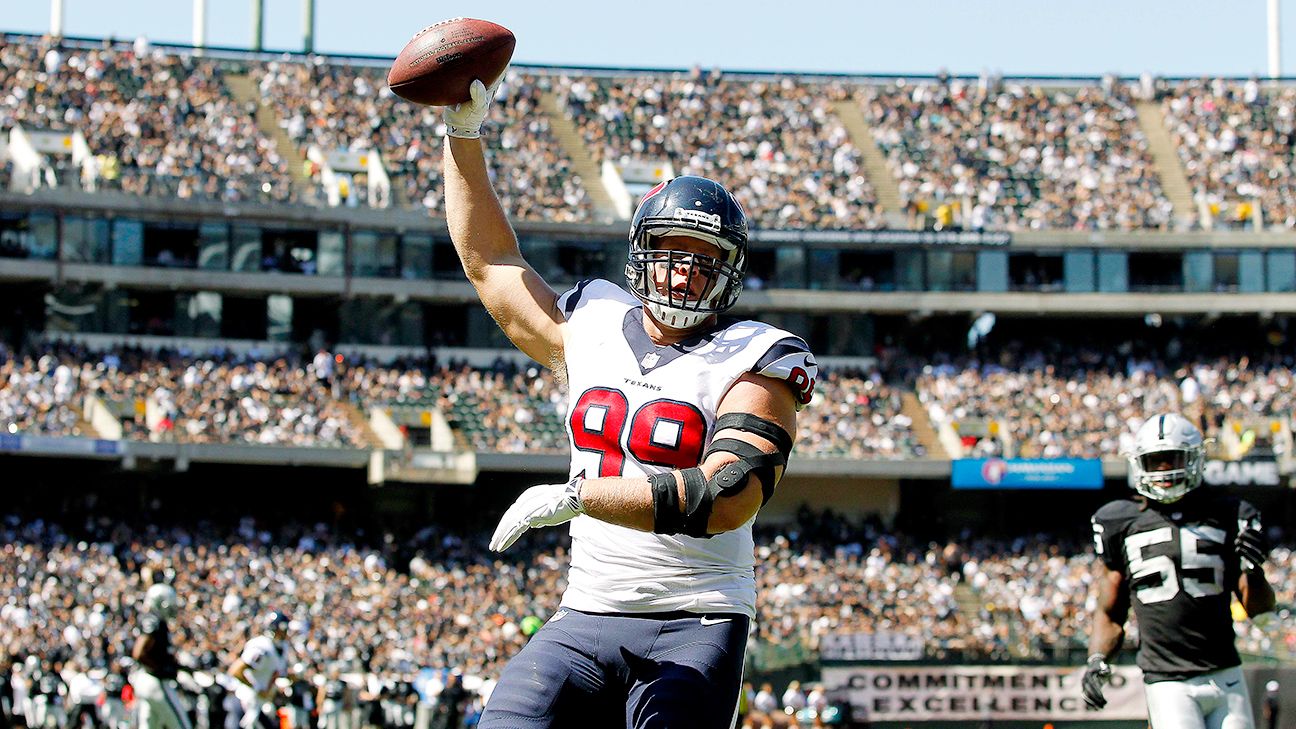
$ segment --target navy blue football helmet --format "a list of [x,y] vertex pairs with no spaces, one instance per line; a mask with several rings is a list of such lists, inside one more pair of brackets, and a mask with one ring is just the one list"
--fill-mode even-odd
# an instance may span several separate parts
[[[656,320],[669,327],[684,329],[696,326],[711,316],[726,311],[735,304],[741,291],[747,267],[748,223],[744,210],[736,198],[719,183],[703,177],[682,176],[657,185],[642,198],[633,217],[629,237],[629,257],[625,272],[629,290],[643,302]],[[655,241],[669,235],[689,236],[717,246],[722,257],[658,248]],[[678,267],[686,271],[689,285],[683,293],[672,292],[664,283],[669,271]],[[690,295],[696,277],[704,277],[700,296]]]

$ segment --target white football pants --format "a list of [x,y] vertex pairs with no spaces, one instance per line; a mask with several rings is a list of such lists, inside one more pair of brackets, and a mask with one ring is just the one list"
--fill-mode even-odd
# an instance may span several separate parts
[[1232,667],[1180,681],[1163,681],[1146,684],[1146,694],[1149,719],[1152,729],[1255,729],[1252,710],[1245,681],[1240,667]]
[[192,729],[189,719],[179,700],[175,680],[162,680],[144,671],[136,670],[129,677],[135,694],[137,725],[140,729]]

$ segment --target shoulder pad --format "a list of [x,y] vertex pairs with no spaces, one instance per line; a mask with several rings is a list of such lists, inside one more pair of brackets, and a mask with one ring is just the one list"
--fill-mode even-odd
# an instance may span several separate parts
[[1137,519],[1141,512],[1139,504],[1131,500],[1120,500],[1107,503],[1096,512],[1091,519],[1095,548],[1100,559],[1110,570],[1124,570],[1124,540],[1129,526]]
[[1138,518],[1141,510],[1137,502],[1127,499],[1109,502],[1100,508],[1092,517],[1092,521],[1111,527],[1123,525]]
[[791,387],[796,398],[798,411],[812,400],[818,373],[817,362],[804,341],[796,337],[789,336],[774,343],[752,368],[752,372],[764,376],[785,381]]
[[579,282],[572,288],[560,295],[557,303],[565,318],[569,318],[580,304],[584,296],[586,288],[594,281],[587,279]]
[[603,279],[587,279],[579,282],[572,288],[560,295],[557,302],[559,308],[565,318],[570,319],[575,312],[593,301],[604,300],[611,300],[629,305],[638,305],[639,301],[619,286]]

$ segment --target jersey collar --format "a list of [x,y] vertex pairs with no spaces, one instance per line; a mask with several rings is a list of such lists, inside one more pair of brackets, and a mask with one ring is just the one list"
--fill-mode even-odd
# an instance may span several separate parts
[[646,375],[653,370],[664,366],[684,355],[697,350],[710,343],[718,334],[726,329],[731,322],[719,316],[711,328],[706,328],[679,342],[662,347],[657,346],[648,335],[645,329],[643,320],[644,312],[642,306],[629,309],[623,321],[623,333],[636,361],[642,375]]

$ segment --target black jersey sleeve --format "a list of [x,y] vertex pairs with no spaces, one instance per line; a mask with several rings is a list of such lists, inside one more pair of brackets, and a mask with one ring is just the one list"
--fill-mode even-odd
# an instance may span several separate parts
[[1128,500],[1111,501],[1099,509],[1091,519],[1096,553],[1109,569],[1120,571],[1125,570],[1124,538],[1130,524],[1138,518],[1139,508],[1135,502]]

